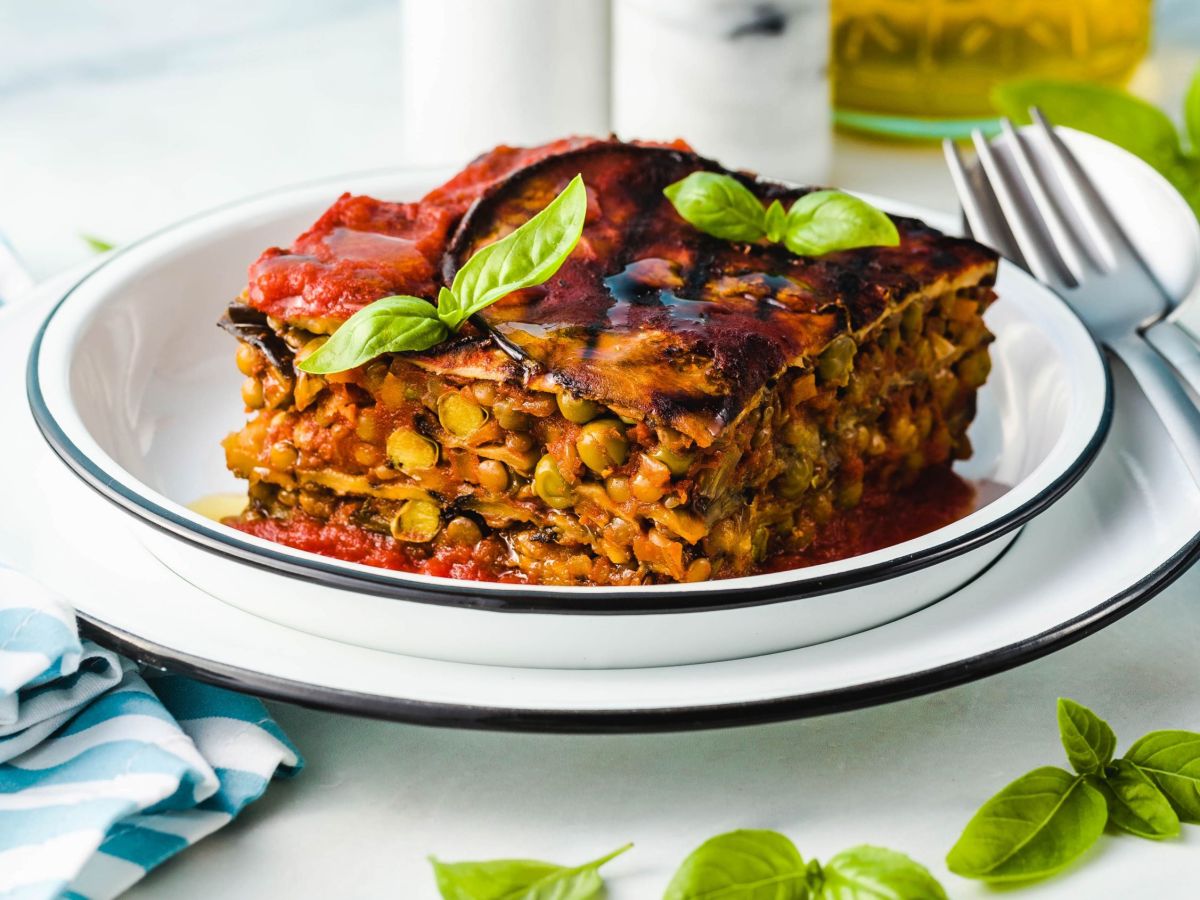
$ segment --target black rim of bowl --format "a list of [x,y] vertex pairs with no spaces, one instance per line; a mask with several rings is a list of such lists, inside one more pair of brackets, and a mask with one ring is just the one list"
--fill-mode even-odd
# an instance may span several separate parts
[[[301,559],[251,543],[233,528],[192,522],[104,472],[65,433],[47,406],[37,375],[44,336],[59,311],[89,279],[126,254],[179,227],[249,202],[244,199],[176,222],[118,250],[75,283],[53,306],[35,335],[26,370],[27,397],[33,417],[46,442],[73,472],[108,500],[152,526],[191,545],[238,563],[331,587],[400,600],[497,612],[602,615],[689,613],[731,609],[805,598],[880,582],[935,565],[975,549],[1015,529],[1047,509],[1078,481],[1099,453],[1111,425],[1114,404],[1111,374],[1106,357],[1093,343],[1105,379],[1103,408],[1098,426],[1076,459],[1050,484],[1015,510],[992,520],[956,540],[943,542],[901,557],[839,573],[764,584],[738,584],[744,578],[712,583],[721,587],[656,593],[642,588],[550,588],[535,585],[536,591],[489,591],[489,583],[438,578],[424,583],[403,572],[347,570],[344,563],[306,552]],[[259,195],[263,198],[289,193],[294,187]]]
[[562,709],[512,708],[431,702],[331,688],[275,676],[203,658],[145,639],[86,615],[80,616],[84,634],[144,664],[171,671],[223,687],[315,709],[418,725],[503,731],[596,734],[667,732],[756,725],[842,712],[911,698],[964,684],[1012,669],[1064,648],[1122,619],[1166,588],[1200,558],[1200,534],[1196,535],[1160,566],[1134,584],[1079,615],[1045,631],[994,650],[918,672],[813,693],[715,705],[633,709]]

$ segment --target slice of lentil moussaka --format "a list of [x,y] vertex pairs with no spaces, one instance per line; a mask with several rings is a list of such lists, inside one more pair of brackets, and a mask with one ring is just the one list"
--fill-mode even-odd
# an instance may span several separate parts
[[[261,537],[353,561],[444,576],[564,584],[640,584],[751,574],[771,554],[800,551],[864,495],[901,490],[929,467],[943,467],[971,453],[966,434],[989,363],[983,312],[993,298],[996,255],[972,241],[948,237],[916,220],[896,218],[901,244],[802,257],[778,245],[732,243],[708,236],[682,221],[663,194],[663,188],[697,170],[725,171],[683,147],[572,138],[536,149],[497,148],[415,204],[345,195],[288,250],[270,249],[251,267],[249,287],[221,321],[236,337],[248,422],[224,442],[229,468],[249,481],[250,505],[231,525]],[[470,254],[527,221],[580,172],[588,188],[588,219],[577,249],[549,282],[502,299],[447,342],[427,352],[386,355],[348,372],[318,378],[293,365],[359,308],[390,293],[433,298]],[[760,199],[790,202],[806,191],[736,174]]]

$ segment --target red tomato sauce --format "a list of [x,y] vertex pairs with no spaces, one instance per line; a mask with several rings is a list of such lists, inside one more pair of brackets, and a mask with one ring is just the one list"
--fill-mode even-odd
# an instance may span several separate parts
[[779,571],[839,560],[885,548],[926,534],[962,518],[975,508],[976,488],[945,467],[935,466],[924,470],[914,484],[899,492],[883,492],[866,489],[858,507],[840,513],[822,527],[816,540],[804,551],[777,554],[767,560],[761,568],[765,571]]

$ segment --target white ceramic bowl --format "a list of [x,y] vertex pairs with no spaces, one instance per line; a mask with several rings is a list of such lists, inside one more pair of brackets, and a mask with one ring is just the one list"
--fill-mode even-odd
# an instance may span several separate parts
[[[64,461],[86,481],[134,515],[146,546],[176,573],[220,599],[275,622],[344,642],[413,655],[477,663],[571,668],[671,665],[741,657],[799,647],[874,627],[928,605],[969,581],[1000,555],[1023,523],[1053,502],[1081,475],[1100,447],[1111,415],[1110,387],[1104,359],[1082,325],[1060,300],[1015,267],[1002,265],[998,288],[1001,299],[987,314],[996,338],[993,375],[980,396],[979,416],[970,434],[977,454],[957,471],[1009,488],[972,514],[925,536],[869,554],[804,569],[689,585],[569,588],[469,582],[382,570],[320,557],[255,538],[203,518],[185,505],[213,492],[240,490],[225,468],[218,441],[243,420],[231,340],[213,325],[225,303],[242,289],[247,265],[265,245],[289,243],[343,189],[400,198],[418,195],[438,179],[433,173],[409,172],[328,183],[273,194],[194,217],[118,252],[71,290],[46,320],[29,360],[28,385],[32,410],[45,436]],[[876,201],[899,214],[922,215],[903,204]]]

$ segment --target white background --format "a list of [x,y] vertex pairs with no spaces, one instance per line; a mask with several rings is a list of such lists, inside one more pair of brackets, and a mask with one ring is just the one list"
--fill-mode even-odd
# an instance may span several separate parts
[[[1147,606],[1105,631],[1049,658],[982,682],[890,706],[801,722],[692,734],[607,737],[490,734],[375,723],[272,703],[273,712],[307,757],[309,767],[297,781],[277,784],[234,824],[150,875],[130,896],[212,897],[435,896],[424,855],[455,859],[532,856],[577,863],[632,840],[638,847],[606,868],[616,900],[659,896],[674,867],[694,845],[718,831],[739,827],[777,828],[793,836],[804,855],[822,857],[865,841],[904,850],[931,867],[954,897],[985,896],[991,892],[947,874],[940,861],[970,814],[990,793],[1031,766],[1063,763],[1054,725],[1054,699],[1065,694],[1092,706],[1115,726],[1122,748],[1147,729],[1200,726],[1199,575],[1193,572]],[[0,3],[0,227],[39,278],[86,258],[81,232],[121,243],[192,211],[279,185],[403,162],[396,6],[388,0],[161,3],[131,0],[91,2]],[[1186,828],[1182,839],[1161,844],[1108,835],[1069,873],[1019,892],[1022,897],[1194,897],[1200,877],[1200,828]],[[836,141],[833,183],[951,209],[952,195],[937,150],[840,138]],[[1200,45],[1200,3],[1160,2],[1157,50],[1134,84],[1175,111]]]

